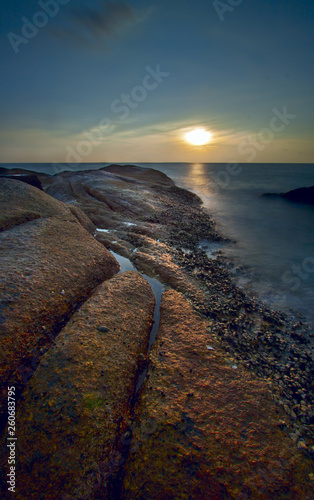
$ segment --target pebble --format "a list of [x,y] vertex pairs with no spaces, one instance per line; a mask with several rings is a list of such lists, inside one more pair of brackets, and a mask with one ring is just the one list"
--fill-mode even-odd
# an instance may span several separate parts
[[97,329],[99,332],[104,333],[110,332],[109,331],[109,329],[107,327],[103,326],[98,326]]
[[300,440],[297,444],[298,448],[302,450],[303,448],[303,450],[307,449],[307,447],[304,441],[302,440]]

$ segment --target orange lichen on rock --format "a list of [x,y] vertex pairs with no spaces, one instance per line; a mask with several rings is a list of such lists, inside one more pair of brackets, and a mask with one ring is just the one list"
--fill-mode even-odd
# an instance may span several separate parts
[[[19,394],[37,366],[42,353],[51,343],[56,334],[77,308],[103,280],[110,278],[119,271],[120,266],[110,252],[94,239],[65,204],[52,198],[35,187],[14,180],[0,179],[1,192],[0,243],[0,322],[1,326],[0,349],[0,412],[2,425],[6,418],[6,387],[13,384]],[[77,209],[76,214],[87,228],[91,229],[92,225],[88,218]],[[29,220],[29,209],[37,213],[35,220]],[[21,217],[17,220],[14,215],[16,209]]]
[[267,384],[236,364],[222,353],[206,329],[206,322],[194,313],[190,305],[179,292],[168,291],[163,294],[161,306],[161,320],[157,340],[152,349],[147,380],[143,387],[135,411],[134,437],[126,465],[122,499],[146,498],[153,499],[223,499],[240,498],[271,499],[276,498],[311,499],[313,491],[309,483],[309,476],[313,471],[313,464],[305,458],[281,429],[282,412],[271,398]]
[[24,392],[16,417],[19,428],[17,446],[18,487],[15,497],[19,499],[31,498],[38,499],[44,494],[46,499],[107,498],[109,482],[118,469],[122,458],[120,451],[123,446],[122,437],[127,431],[131,400],[135,390],[141,358],[146,356],[155,302],[154,295],[147,281],[138,272],[130,271],[118,275],[100,285],[90,299],[75,313],[56,339],[55,343],[43,357],[39,366]]

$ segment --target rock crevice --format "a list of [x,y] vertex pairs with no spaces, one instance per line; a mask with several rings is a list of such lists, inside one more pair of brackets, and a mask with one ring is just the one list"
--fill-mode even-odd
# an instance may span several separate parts
[[130,271],[118,275],[101,284],[57,336],[53,345],[43,357],[35,373],[24,392],[16,418],[19,426],[19,435],[17,447],[19,486],[16,499],[39,498],[44,490],[46,498],[56,498],[56,492],[62,492],[62,499],[85,498],[106,498],[109,492],[109,485],[113,475],[117,473],[122,457],[120,450],[124,443],[122,437],[128,430],[131,400],[134,394],[140,363],[146,356],[155,303],[154,295],[147,281],[136,272]]

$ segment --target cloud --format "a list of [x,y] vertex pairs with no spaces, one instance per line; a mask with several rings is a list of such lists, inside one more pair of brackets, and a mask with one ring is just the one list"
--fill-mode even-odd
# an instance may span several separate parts
[[107,2],[103,1],[97,6],[81,6],[70,10],[67,25],[58,28],[54,28],[50,30],[53,35],[59,39],[67,42],[74,46],[78,44],[91,48],[107,48],[111,39],[123,34],[129,26],[136,24],[143,21],[145,17],[140,15],[126,2]]

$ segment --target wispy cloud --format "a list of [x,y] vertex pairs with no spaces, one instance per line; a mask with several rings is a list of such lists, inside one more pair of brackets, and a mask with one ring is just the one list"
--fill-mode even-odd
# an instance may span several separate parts
[[140,14],[136,11],[127,2],[110,2],[102,1],[96,6],[80,6],[69,10],[69,16],[66,23],[61,27],[55,27],[50,30],[51,34],[61,40],[70,43],[73,47],[79,44],[89,48],[100,49],[107,49],[111,39],[122,35],[130,26],[143,21],[146,17],[148,12]]

